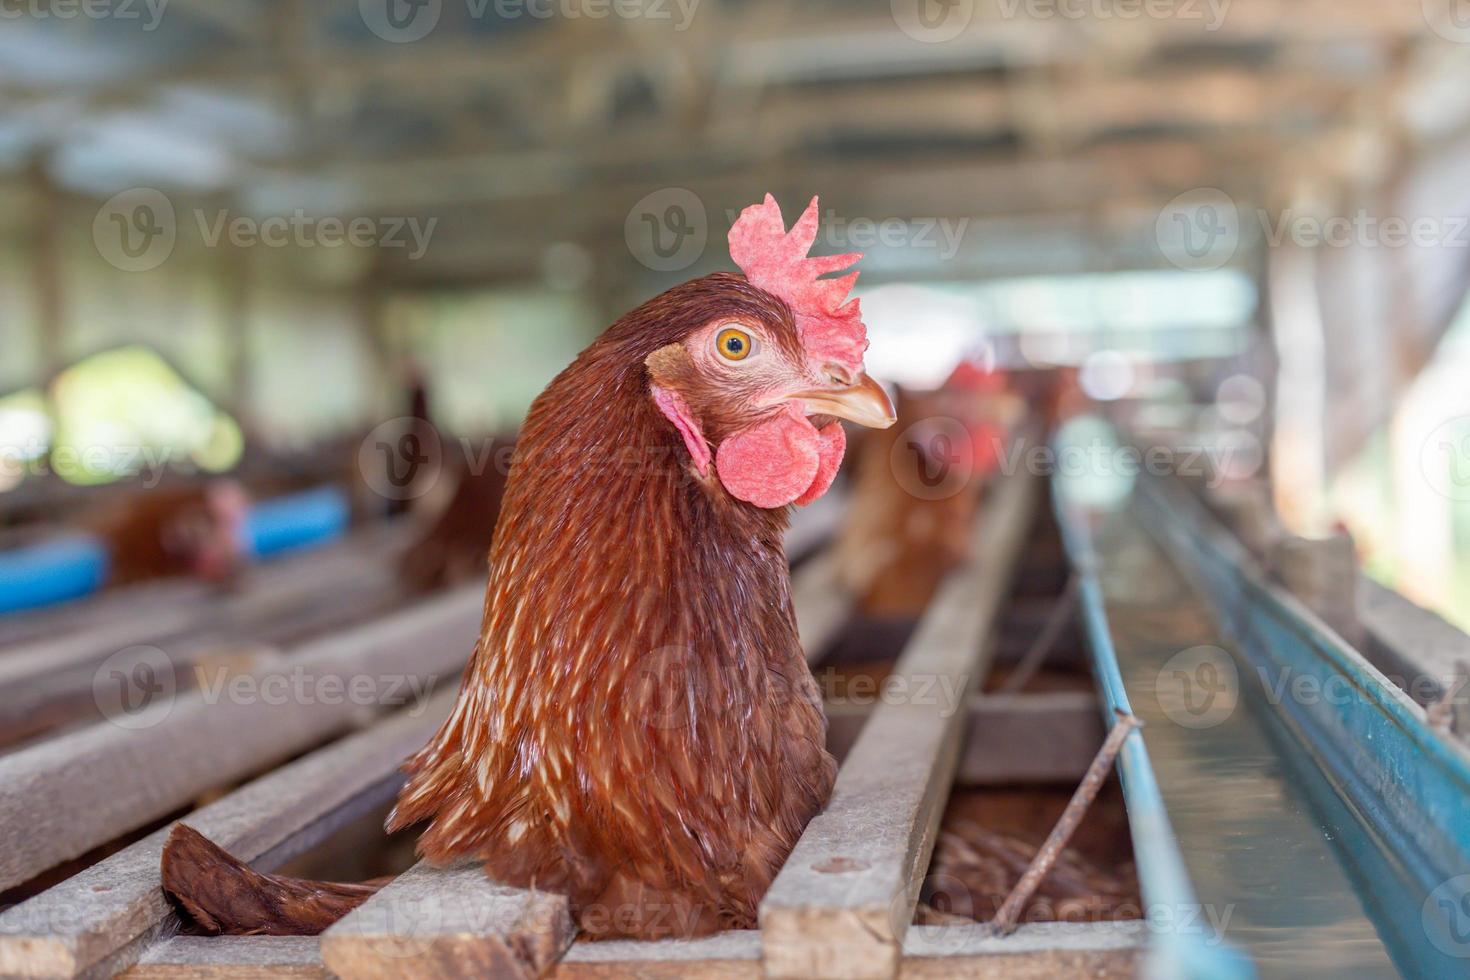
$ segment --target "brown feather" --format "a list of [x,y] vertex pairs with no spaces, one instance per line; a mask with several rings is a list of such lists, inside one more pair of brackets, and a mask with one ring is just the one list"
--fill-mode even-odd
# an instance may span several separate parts
[[[789,512],[755,508],[728,495],[714,475],[700,476],[680,436],[651,401],[648,357],[722,316],[758,322],[770,342],[798,354],[802,350],[789,307],[735,275],[717,274],[671,289],[616,322],[537,397],[519,437],[493,541],[483,627],[451,718],[408,766],[410,777],[389,820],[390,831],[428,820],[418,851],[436,863],[478,858],[501,883],[567,893],[584,935],[656,938],[754,926],[758,901],[807,823],[825,804],[835,778],[818,692],[799,645],[783,542]],[[289,931],[271,916],[278,911],[316,928],[316,911],[345,906],[352,897],[216,862],[171,878],[175,894],[228,931]],[[684,377],[681,390],[713,444],[750,421],[730,398]],[[210,872],[239,883],[210,901]],[[286,908],[301,895],[317,903]]]
[[209,933],[276,935],[316,935],[376,893],[387,879],[355,885],[301,880],[256,872],[183,823],[174,826],[164,849],[161,865],[163,889],[177,900],[199,926]]
[[[431,860],[479,857],[499,881],[568,892],[585,932],[648,938],[754,925],[757,902],[807,822],[825,804],[835,773],[816,690],[797,637],[782,539],[789,513],[744,505],[692,470],[679,437],[650,400],[645,358],[717,316],[756,317],[782,343],[799,344],[785,305],[734,276],[716,275],[678,287],[622,318],[553,382],[532,407],[520,437],[491,557],[491,581],[482,633],[453,716],[416,758],[389,827],[432,821],[418,847]],[[713,442],[725,423],[712,405],[699,410]]]

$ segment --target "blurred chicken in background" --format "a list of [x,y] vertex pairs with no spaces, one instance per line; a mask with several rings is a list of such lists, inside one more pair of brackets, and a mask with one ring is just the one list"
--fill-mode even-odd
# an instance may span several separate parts
[[415,506],[415,520],[423,523],[423,532],[416,536],[414,545],[405,552],[399,564],[400,578],[409,589],[424,592],[486,578],[488,554],[507,485],[510,455],[515,445],[515,436],[498,436],[485,443],[489,452],[472,461],[467,454],[446,465],[446,471],[440,478],[450,489],[443,495],[432,494]]
[[207,581],[223,582],[231,578],[246,562],[243,536],[251,497],[238,481],[222,478],[205,484],[138,491],[111,503],[92,522],[97,535],[104,541],[110,560],[106,586],[113,587],[161,577],[191,575]]
[[1022,401],[1009,392],[1006,375],[973,360],[963,361],[937,390],[898,389],[896,403],[899,424],[890,429],[864,433],[854,450],[853,487],[847,520],[839,534],[837,546],[843,586],[858,599],[854,627],[838,639],[831,656],[838,660],[865,660],[893,650],[912,629],[946,573],[966,558],[984,483],[1004,459],[1007,432],[1025,408]]

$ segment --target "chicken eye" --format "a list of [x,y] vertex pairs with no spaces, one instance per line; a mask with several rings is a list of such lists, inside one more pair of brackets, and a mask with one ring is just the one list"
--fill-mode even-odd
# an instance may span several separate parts
[[741,361],[748,357],[755,348],[755,343],[752,337],[745,331],[735,328],[726,328],[719,331],[716,340],[716,345],[721,356],[730,361]]

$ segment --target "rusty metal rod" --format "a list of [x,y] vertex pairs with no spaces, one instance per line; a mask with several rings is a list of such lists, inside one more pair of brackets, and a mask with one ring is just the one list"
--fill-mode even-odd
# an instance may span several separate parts
[[1117,711],[1115,723],[1060,818],[1030,864],[997,911],[989,926],[996,935],[1007,935],[1014,931],[1025,906],[1052,868],[1083,819],[1106,779],[1114,761],[1128,736],[1144,724],[1136,716]]

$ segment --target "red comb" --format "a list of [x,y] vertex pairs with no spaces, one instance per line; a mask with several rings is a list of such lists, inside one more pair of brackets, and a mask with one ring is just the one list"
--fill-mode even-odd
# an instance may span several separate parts
[[804,346],[815,360],[838,363],[855,373],[861,371],[863,356],[868,344],[858,301],[847,296],[858,277],[857,271],[832,279],[819,279],[824,274],[849,268],[861,258],[860,253],[811,258],[806,256],[817,234],[818,200],[816,196],[788,234],[777,201],[768,193],[763,203],[747,207],[731,227],[728,238],[731,256],[752,284],[783,299],[793,310]]
[[988,392],[1003,390],[1005,386],[1005,377],[1003,372],[987,367],[982,363],[972,358],[965,358],[959,362],[941,388],[956,388],[973,391]]

